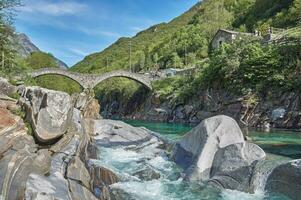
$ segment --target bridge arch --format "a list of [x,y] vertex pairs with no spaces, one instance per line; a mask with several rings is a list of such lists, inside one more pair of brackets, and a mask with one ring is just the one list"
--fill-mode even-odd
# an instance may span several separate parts
[[43,69],[42,69],[30,72],[29,75],[34,78],[45,75],[59,75],[64,76],[71,79],[75,81],[85,89],[92,89],[97,85],[103,81],[114,77],[122,77],[131,79],[140,83],[147,87],[148,89],[152,90],[152,86],[150,78],[144,75],[136,73],[134,73],[122,70],[114,71],[102,74],[84,74],[72,72],[65,70],[53,68],[45,68]]
[[63,70],[52,68],[44,68],[42,69],[33,71],[28,74],[33,78],[35,78],[46,75],[60,75],[71,79],[76,82],[83,88],[85,88],[85,84],[84,86],[80,76],[76,73],[71,73],[65,70]]
[[140,83],[141,84],[145,86],[149,89],[152,90],[152,86],[151,81],[149,78],[144,75],[130,72],[121,70],[117,70],[119,71],[114,71],[110,72],[100,75],[96,75],[94,78],[93,84],[92,88],[93,88],[102,82],[106,80],[114,77],[118,77],[127,78],[135,81]]

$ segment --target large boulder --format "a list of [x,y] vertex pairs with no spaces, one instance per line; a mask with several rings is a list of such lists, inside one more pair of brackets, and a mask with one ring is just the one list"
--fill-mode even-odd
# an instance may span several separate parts
[[270,192],[275,193],[283,194],[294,200],[300,199],[301,195],[301,159],[297,160],[295,160],[278,166],[273,169],[267,178],[265,186],[265,190]]
[[229,189],[237,189],[243,191],[248,190],[248,184],[252,176],[253,168],[257,161],[265,158],[265,153],[261,148],[254,144],[246,143],[239,127],[235,120],[226,116],[221,115],[216,117],[208,118],[184,136],[175,146],[173,152],[173,158],[176,163],[185,169],[185,179],[191,181],[210,181],[216,185]]
[[218,150],[215,156],[210,173],[210,178],[209,182],[217,187],[230,189],[242,191],[247,192],[254,192],[249,190],[252,186],[251,187],[250,183],[252,179],[254,168],[258,161],[265,158],[265,152],[261,148],[254,144],[246,142],[247,143],[243,143],[233,144],[226,147]]
[[26,119],[30,122],[34,132],[36,138],[39,142],[46,143],[52,142],[63,135],[66,132],[69,125],[72,113],[73,107],[71,97],[67,93],[56,91],[48,90],[43,88],[35,87],[29,87],[24,90],[20,101],[25,108],[26,114]]
[[92,135],[94,135],[94,139],[100,144],[104,146],[130,145],[137,144],[150,140],[153,136],[146,130],[141,128],[136,128],[129,125],[125,123],[120,121],[108,120],[93,120],[93,121],[92,125],[90,120],[90,126],[94,127],[90,130],[93,131]]
[[235,120],[229,117],[225,116],[218,116],[209,118],[201,122],[198,126],[193,129],[182,138],[175,146],[173,153],[173,157],[174,161],[186,170],[187,174],[186,178],[193,180],[206,180],[209,178],[211,166],[212,166],[216,152],[220,149],[226,147],[230,145],[239,143],[243,144],[244,140],[243,135],[238,125]]

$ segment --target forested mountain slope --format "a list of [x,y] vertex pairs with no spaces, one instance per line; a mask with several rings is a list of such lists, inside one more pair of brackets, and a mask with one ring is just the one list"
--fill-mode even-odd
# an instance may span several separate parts
[[227,0],[220,1],[216,0],[204,0],[196,5],[187,12],[168,23],[159,24],[139,33],[134,38],[121,38],[116,42],[102,52],[92,54],[88,56],[82,61],[75,65],[72,70],[86,73],[93,72],[102,72],[120,69],[130,69],[130,54],[129,56],[130,42],[132,45],[132,69],[135,71],[143,71],[160,68],[162,69],[170,67],[175,67],[182,68],[189,65],[202,65],[202,60],[208,57],[209,44],[216,31],[220,28],[234,29],[246,32],[252,32],[256,29],[265,30],[270,26],[281,28],[286,28],[296,26],[301,17],[301,4],[300,0]]

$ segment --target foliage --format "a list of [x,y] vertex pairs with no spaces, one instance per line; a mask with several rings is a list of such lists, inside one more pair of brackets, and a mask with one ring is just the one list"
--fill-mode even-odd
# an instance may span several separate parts
[[[225,44],[210,55],[209,64],[192,77],[178,77],[171,79],[167,79],[157,82],[154,86],[156,90],[163,98],[172,100],[170,102],[184,103],[188,101],[201,90],[212,89],[223,89],[241,95],[257,96],[258,95],[265,96],[268,92],[277,91],[300,91],[301,81],[300,75],[301,71],[301,43],[287,43],[263,45],[257,40],[249,38],[238,40],[233,44]],[[294,34],[298,35],[295,29]]]
[[23,61],[28,68],[32,69],[49,68],[58,68],[58,64],[56,63],[55,59],[52,54],[41,52],[33,52],[33,53]]
[[253,32],[256,28],[264,31],[271,25],[284,28],[296,25],[301,18],[301,5],[300,0],[239,0],[225,0],[221,1],[211,0],[206,0],[197,4],[187,12],[168,23],[159,24],[139,33],[134,38],[121,38],[115,43],[100,53],[96,53],[86,57],[85,59],[74,66],[71,70],[86,73],[94,72],[102,73],[108,71],[119,69],[130,69],[129,51],[131,42],[132,65],[131,67],[133,71],[144,71],[162,69],[171,67],[178,68],[182,68],[190,66],[201,66],[200,61],[205,58],[208,58],[208,51],[211,39],[219,28],[223,28],[234,29]]
[[11,94],[10,93],[9,97],[17,100],[20,98],[20,95],[16,92]]
[[48,89],[62,91],[66,92],[71,95],[71,94],[76,93],[80,93],[82,89],[80,85],[74,81],[68,78],[60,76],[61,75],[44,75],[46,76],[37,77],[35,80],[35,81],[37,85]]
[[11,38],[14,36],[14,29],[12,26],[14,14],[14,8],[20,4],[21,3],[17,0],[1,0],[0,3],[0,61],[1,65],[0,72],[6,74],[7,74],[10,68],[15,65],[14,60],[15,52],[13,47],[12,46]]
[[[88,73],[90,72],[99,73],[103,73],[108,71],[112,71],[118,69],[130,69],[130,61],[129,57],[130,51],[130,44],[131,42],[132,56],[132,62],[133,66],[138,65],[141,70],[157,68],[157,62],[159,54],[156,57],[156,52],[153,52],[154,48],[167,41],[172,40],[173,34],[177,31],[182,27],[186,26],[191,20],[194,15],[199,11],[200,4],[198,4],[184,14],[168,23],[164,23],[153,26],[146,30],[139,33],[132,38],[121,38],[116,42],[102,52],[89,55],[82,61],[75,65],[71,70]],[[141,63],[141,57],[144,57],[143,61]],[[144,56],[140,56],[143,52]],[[107,69],[107,61],[109,66]],[[140,65],[144,62],[143,66]]]
[[[112,97],[112,101],[113,100],[117,98],[124,100],[125,102],[130,100],[130,99],[133,95],[133,94],[142,86],[134,81],[124,78],[112,78],[114,79],[109,79],[96,86],[95,91],[95,96],[101,101],[107,101],[103,98],[108,98]],[[121,88],[120,85],[124,85]],[[111,87],[106,87],[109,85]]]

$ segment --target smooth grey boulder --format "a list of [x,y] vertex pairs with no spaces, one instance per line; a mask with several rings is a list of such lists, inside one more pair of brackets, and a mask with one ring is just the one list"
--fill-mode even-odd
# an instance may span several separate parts
[[210,177],[210,172],[214,159],[215,155],[219,149],[224,148],[230,145],[239,143],[244,145],[244,140],[243,135],[238,125],[233,118],[221,115],[215,117],[209,118],[203,121],[196,127],[186,134],[175,146],[173,153],[173,158],[175,162],[186,170],[186,179],[191,180],[208,180]]
[[136,128],[129,125],[125,123],[120,121],[106,120],[94,120],[94,126],[93,132],[94,138],[97,142],[98,143],[104,146],[128,145],[138,144],[149,140],[153,137],[147,130],[140,128]]
[[39,142],[46,143],[52,142],[66,133],[67,129],[69,125],[72,113],[73,107],[71,97],[67,93],[56,91],[48,90],[43,88],[37,87],[27,87],[23,93],[20,101],[25,108],[26,112],[26,118],[31,124],[36,138]]
[[294,160],[284,164],[282,164],[274,168],[268,176],[266,182],[265,186],[265,190],[274,193],[276,193],[285,195],[294,200],[296,200],[300,199],[301,195],[301,159],[297,159],[299,160]]
[[250,183],[253,175],[254,169],[258,161],[265,159],[265,153],[259,146],[244,141],[243,135],[238,125],[234,119],[221,115],[215,117],[209,118],[205,120],[199,125],[187,134],[175,145],[173,153],[173,158],[175,162],[185,169],[185,179],[191,181],[207,181],[212,185],[221,188],[230,189],[249,192],[251,187]]
[[230,189],[242,191],[249,192],[250,184],[253,174],[254,168],[258,161],[265,159],[265,152],[261,148],[254,144],[246,142],[246,143],[233,144],[221,149],[219,149],[215,156],[210,173],[210,178],[209,182],[221,188],[225,188]]

